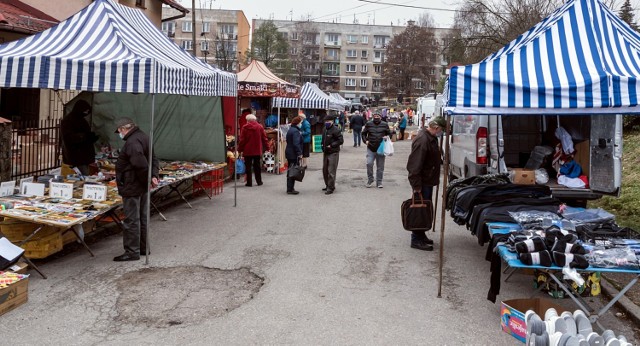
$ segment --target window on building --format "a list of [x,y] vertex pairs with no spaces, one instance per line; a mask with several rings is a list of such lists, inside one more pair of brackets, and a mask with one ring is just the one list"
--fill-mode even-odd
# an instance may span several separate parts
[[136,0],[135,6],[141,8],[146,8],[145,3],[147,1],[143,0]]
[[182,48],[185,50],[189,51],[193,49],[192,47],[192,43],[194,43],[190,40],[184,40],[182,43]]
[[374,79],[372,82],[372,86],[375,87],[373,88],[380,87],[381,83],[382,82],[378,79]]
[[325,35],[326,40],[325,41],[330,44],[337,45],[338,45],[339,41],[339,35],[337,34],[326,34],[326,37]]
[[360,87],[365,88],[367,87],[367,80],[365,79],[360,79]]
[[346,72],[356,72],[356,65],[354,64],[347,64],[346,67]]
[[338,69],[338,65],[336,64],[328,64],[327,67],[327,72],[331,75],[335,75],[337,73]]
[[163,22],[162,25],[162,31],[170,37],[175,37],[175,22],[171,21],[169,22]]
[[353,78],[346,78],[345,81],[345,86],[350,87],[348,86],[355,87],[356,85],[356,80]]
[[368,51],[366,50],[362,50],[361,53],[361,58],[366,59],[368,56]]
[[282,32],[280,33],[285,40],[288,40],[288,32]]
[[356,35],[347,35],[347,42],[350,43],[357,43],[358,41],[358,36]]
[[202,33],[209,33],[210,31],[210,27],[211,23],[209,22],[203,22],[202,25]]
[[383,36],[374,36],[374,45],[380,47],[384,46],[385,44],[385,37]]
[[183,21],[182,24],[182,31],[185,32],[192,32],[192,22],[190,21]]
[[381,74],[382,70],[382,65],[374,65],[374,72],[378,74]]
[[416,81],[415,84],[415,89],[423,89],[423,82],[421,81]]
[[201,48],[200,46],[201,51],[203,51],[204,52],[209,50],[209,42],[207,41],[202,41],[200,42]]
[[357,51],[354,49],[350,49],[348,50],[347,51],[347,55],[345,55],[349,58],[353,58],[357,57]]
[[368,71],[368,66],[366,65],[361,65],[361,72],[363,73],[367,73]]
[[369,37],[365,35],[361,36],[361,43],[364,44],[368,44],[368,39]]
[[297,47],[292,47],[291,50],[291,55],[297,55],[298,53],[298,51]]
[[291,40],[298,40],[298,33],[296,32],[292,32],[291,35]]
[[430,68],[429,73],[429,75],[435,75],[435,68]]
[[330,59],[334,60],[338,59],[339,55],[338,52],[340,52],[336,49],[328,49],[327,52],[327,57]]

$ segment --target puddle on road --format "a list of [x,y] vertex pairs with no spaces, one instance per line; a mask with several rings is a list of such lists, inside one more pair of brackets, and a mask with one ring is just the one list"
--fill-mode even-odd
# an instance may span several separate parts
[[147,268],[125,274],[116,281],[119,294],[116,305],[118,315],[116,319],[120,322],[161,328],[178,325],[199,323],[204,320],[222,316],[250,301],[263,285],[264,279],[256,275],[246,268],[230,270],[224,270],[199,266],[185,266],[168,268]]

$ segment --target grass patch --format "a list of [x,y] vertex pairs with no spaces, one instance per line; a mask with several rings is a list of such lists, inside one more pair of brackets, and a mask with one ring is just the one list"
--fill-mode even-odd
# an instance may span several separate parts
[[589,208],[601,208],[615,215],[616,215],[616,223],[621,226],[629,227],[637,231],[640,230],[640,131],[626,131],[624,134],[623,155],[622,162],[623,166],[622,179],[622,185],[620,197],[613,197],[607,196],[595,201],[589,202]]

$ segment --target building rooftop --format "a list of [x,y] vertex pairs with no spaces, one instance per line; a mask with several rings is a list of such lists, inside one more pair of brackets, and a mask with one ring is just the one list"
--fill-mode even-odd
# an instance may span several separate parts
[[0,30],[18,32],[29,34],[38,33],[58,24],[58,20],[39,10],[17,0],[2,0],[0,3]]
[[185,13],[189,13],[190,11],[184,7],[177,3],[177,1],[173,0],[161,0],[163,3],[181,12]]

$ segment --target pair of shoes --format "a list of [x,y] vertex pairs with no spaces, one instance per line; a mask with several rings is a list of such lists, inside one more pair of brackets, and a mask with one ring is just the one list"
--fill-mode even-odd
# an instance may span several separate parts
[[287,191],[287,194],[295,195],[299,194],[299,191],[293,190],[291,191]]
[[261,182],[257,183],[257,186],[262,186],[263,184],[264,183]]
[[322,191],[327,191],[327,187],[323,187],[325,188],[322,188]]
[[433,245],[434,243],[435,242],[427,237],[424,241],[426,244]]
[[424,241],[413,242],[412,240],[411,244],[411,248],[413,248],[425,251],[433,251],[433,246],[429,244],[428,244]]
[[113,261],[133,261],[141,259],[139,254],[127,253],[126,253],[124,254],[113,258]]
[[328,195],[333,193],[335,191],[333,190],[328,190],[328,188],[325,192],[325,195]]
[[373,187],[373,182],[368,182],[366,185],[367,188],[369,188]]
[[383,188],[383,185],[382,184],[378,184],[377,187],[378,188]]
[[354,144],[353,147],[357,147],[358,146]]
[[245,186],[250,187],[253,185],[251,184],[245,184]]

